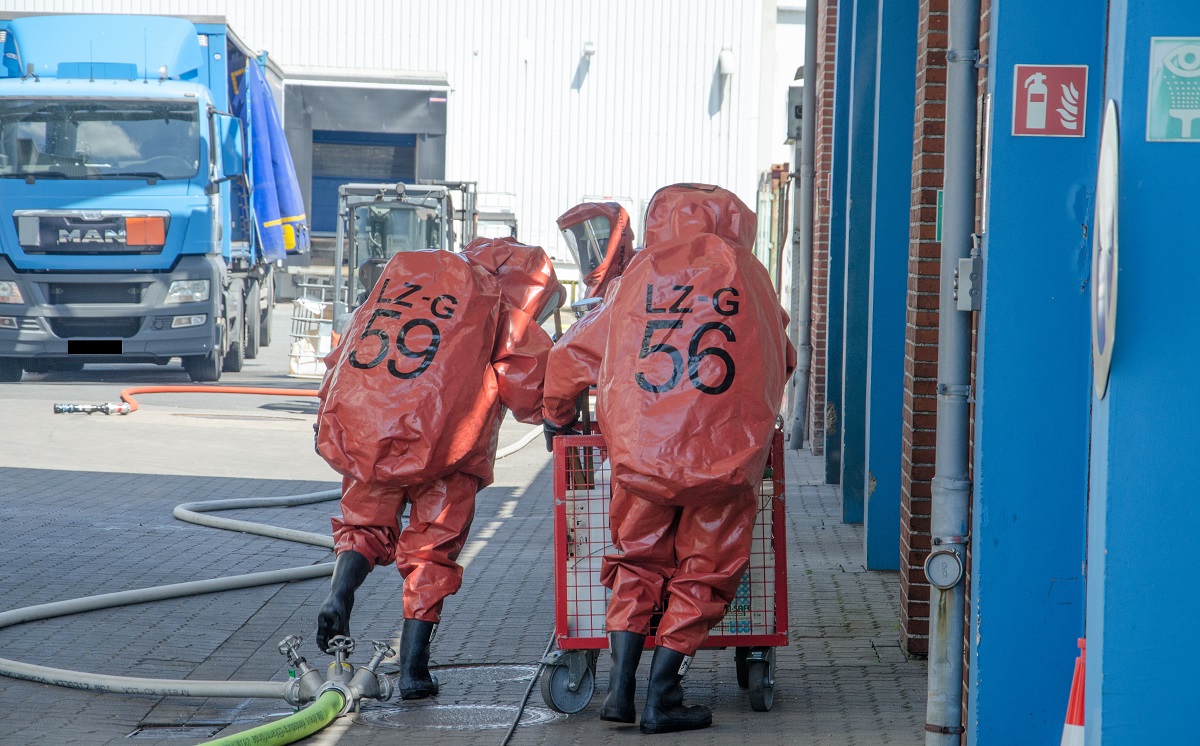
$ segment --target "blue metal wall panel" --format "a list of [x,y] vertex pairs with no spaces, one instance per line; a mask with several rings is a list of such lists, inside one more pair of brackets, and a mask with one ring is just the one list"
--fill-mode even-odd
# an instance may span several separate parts
[[827,280],[825,369],[826,427],[824,435],[825,483],[838,484],[841,474],[841,419],[845,261],[846,201],[848,173],[850,89],[851,75],[853,0],[837,0],[838,31],[836,39],[832,154],[827,195],[830,203]]
[[[991,20],[989,180],[983,258],[983,295],[976,374],[975,485],[971,540],[971,612],[968,719],[968,742],[975,744],[1052,743],[1061,737],[1078,640],[1083,634],[1090,349],[1088,275],[1103,75],[1105,16],[1092,0],[1066,0],[1052,5],[1038,0],[1006,0],[993,4]],[[1016,65],[1088,65],[1082,137],[1014,136],[1015,96],[1032,96],[1028,70],[1015,83]],[[1051,119],[1064,96],[1057,86],[1046,95]]]
[[[1153,37],[1200,37],[1200,6],[1193,0],[1135,3],[1113,0],[1109,9],[1110,28],[1105,96],[1117,102],[1120,125],[1117,318],[1107,396],[1093,401],[1091,495],[1088,549],[1086,740],[1088,744],[1195,743],[1195,635],[1200,606],[1195,567],[1200,526],[1200,501],[1196,500],[1197,424],[1200,420],[1200,396],[1195,395],[1200,358],[1195,280],[1200,271],[1196,224],[1197,176],[1200,172],[1200,127],[1190,142],[1148,142],[1148,116],[1166,116],[1166,110],[1148,104],[1167,94],[1150,62]],[[1199,107],[1181,101],[1170,121],[1172,132]],[[1194,50],[1175,60],[1193,72],[1199,58]],[[1177,77],[1174,83],[1194,89],[1200,82],[1194,75]]]
[[852,46],[848,170],[846,205],[844,285],[841,431],[841,464],[842,520],[847,523],[862,523],[866,488],[865,442],[871,235],[871,217],[873,201],[876,86],[879,0],[856,0],[852,25]]
[[866,568],[874,570],[898,570],[900,561],[900,526],[904,358],[912,165],[912,131],[915,103],[915,80],[919,0],[880,0],[879,7],[874,165],[875,175],[871,218],[867,380],[866,443],[867,485],[864,510]]

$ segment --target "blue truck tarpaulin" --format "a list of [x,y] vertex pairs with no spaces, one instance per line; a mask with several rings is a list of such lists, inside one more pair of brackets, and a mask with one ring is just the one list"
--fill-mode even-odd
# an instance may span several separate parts
[[233,99],[233,111],[242,121],[249,140],[249,176],[253,187],[252,200],[262,253],[267,261],[283,260],[286,254],[308,253],[310,247],[308,223],[291,156],[268,84],[258,64],[249,59],[244,77],[244,86]]

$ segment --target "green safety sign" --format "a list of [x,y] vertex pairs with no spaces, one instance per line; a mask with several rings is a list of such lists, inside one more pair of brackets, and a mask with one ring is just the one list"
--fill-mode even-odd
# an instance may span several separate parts
[[1152,37],[1150,44],[1150,57],[1146,140],[1151,141],[1183,141],[1200,142],[1200,68],[1200,37]]
[[935,240],[940,244],[942,240],[942,227],[943,203],[944,189],[938,189],[936,195]]

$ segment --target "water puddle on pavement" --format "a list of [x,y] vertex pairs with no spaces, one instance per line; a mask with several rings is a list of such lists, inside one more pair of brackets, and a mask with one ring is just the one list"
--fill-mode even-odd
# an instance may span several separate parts
[[[447,666],[434,669],[444,697],[455,696],[455,704],[441,704],[435,699],[406,702],[396,697],[388,703],[364,702],[356,721],[366,725],[402,729],[443,730],[480,730],[508,728],[516,716],[520,697],[537,671],[537,666],[503,664],[499,665]],[[546,708],[527,704],[521,716],[521,727],[545,724],[565,717]]]

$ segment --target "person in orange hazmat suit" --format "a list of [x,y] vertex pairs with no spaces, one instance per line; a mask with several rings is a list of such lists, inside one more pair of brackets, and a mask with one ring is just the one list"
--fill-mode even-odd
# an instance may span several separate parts
[[629,214],[620,204],[613,202],[585,202],[572,208],[558,218],[556,223],[566,239],[579,267],[584,288],[584,298],[603,297],[609,284],[620,275],[634,254],[634,239],[630,224]]
[[612,592],[606,616],[613,668],[601,718],[617,722],[635,722],[636,670],[654,612],[662,610],[640,730],[655,733],[704,728],[712,723],[708,707],[683,705],[682,676],[700,644],[723,615],[748,564],[760,483],[786,381],[795,365],[795,352],[786,335],[787,315],[779,304],[768,273],[751,252],[757,224],[754,212],[728,190],[703,184],[679,184],[659,189],[648,207],[644,247],[609,289],[601,305],[570,328],[550,353],[543,403],[548,431],[563,432],[573,425],[576,398],[589,384],[597,384],[597,417],[612,466],[611,533],[616,553],[604,556],[601,580]]
[[[405,700],[437,695],[437,681],[428,671],[429,645],[445,599],[461,587],[462,569],[456,562],[472,522],[476,492],[491,483],[499,429],[506,407],[522,422],[540,423],[543,376],[551,340],[539,325],[566,295],[544,250],[507,239],[478,239],[459,254],[443,251],[399,252],[388,263],[365,303],[355,312],[338,346],[326,359],[328,370],[320,388],[316,443],[320,455],[343,476],[342,515],[332,519],[336,558],[330,592],[318,613],[317,645],[324,651],[332,637],[348,634],[354,593],[374,566],[395,563],[404,580],[399,689]],[[406,505],[410,508],[408,523],[401,531],[400,518]]]

